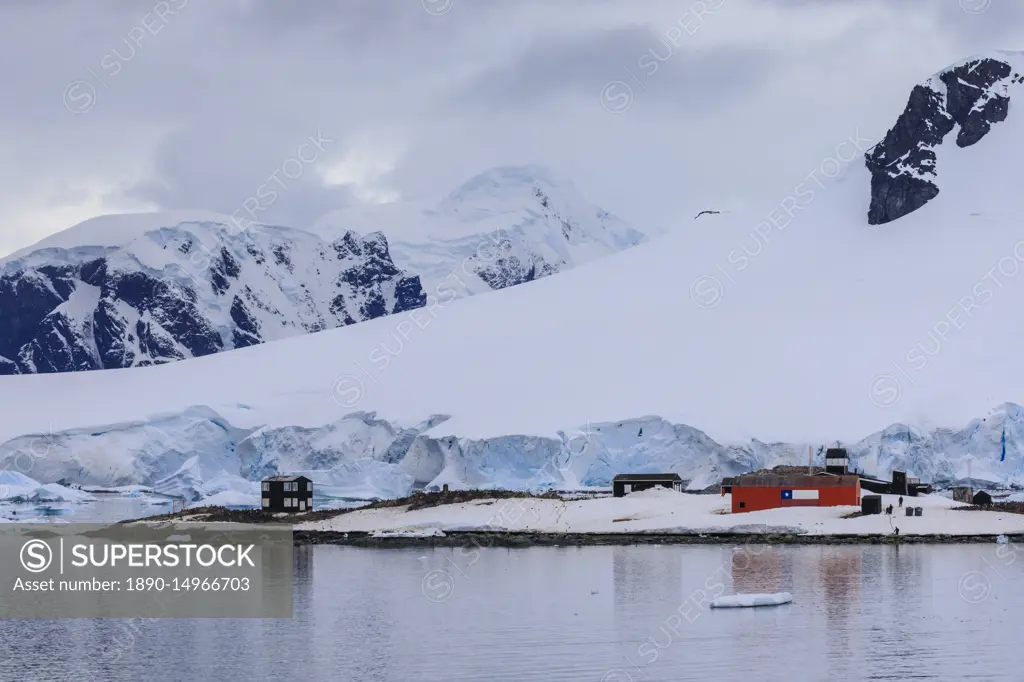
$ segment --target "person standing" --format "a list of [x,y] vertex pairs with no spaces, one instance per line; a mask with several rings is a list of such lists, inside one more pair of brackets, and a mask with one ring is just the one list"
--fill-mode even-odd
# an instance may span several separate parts
[[902,495],[901,495],[898,500],[899,507],[902,508],[903,506],[903,499]]

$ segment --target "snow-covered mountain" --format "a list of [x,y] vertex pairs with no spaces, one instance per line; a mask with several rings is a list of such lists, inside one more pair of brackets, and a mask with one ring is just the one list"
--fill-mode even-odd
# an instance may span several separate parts
[[417,276],[398,269],[391,260],[386,239],[379,231],[364,238],[351,231],[328,243],[311,234],[287,228],[255,225],[244,231],[235,230],[230,220],[175,221],[135,234],[124,244],[91,246],[90,225],[79,225],[69,237],[86,243],[68,248],[50,245],[13,256],[0,266],[0,373],[42,373],[143,366],[190,358],[358,322],[423,306],[427,299]]
[[[553,277],[338,329],[152,368],[0,378],[0,463],[43,482],[60,479],[111,484],[162,480],[202,495],[207,481],[253,478],[275,471],[305,471],[335,491],[394,495],[421,484],[532,486],[606,483],[617,472],[670,469],[700,485],[752,467],[806,463],[807,448],[842,442],[850,448],[856,467],[883,475],[895,467],[940,483],[964,478],[970,461],[974,477],[1023,485],[1024,316],[1018,303],[1024,290],[1024,244],[1017,223],[1024,197],[1005,181],[1024,142],[1024,121],[1009,102],[1006,117],[972,146],[933,145],[941,193],[895,222],[872,228],[866,218],[874,196],[873,153],[815,189],[809,202],[785,197],[759,209],[702,216],[699,229],[678,231]],[[123,459],[113,482],[106,458]],[[987,57],[1012,62],[1017,55],[996,53]]]
[[[460,296],[503,288],[539,278],[639,243],[644,237],[611,215],[583,200],[570,182],[553,180],[543,168],[498,168],[470,180],[435,208],[411,215],[396,224],[390,217],[408,206],[332,215],[317,231],[325,238],[297,229],[256,224],[242,230],[229,216],[176,214],[103,216],[51,237],[0,262],[0,374],[45,373],[144,366],[195,357],[345,325],[426,306],[444,304]],[[389,247],[390,233],[405,240]]]
[[505,288],[559,272],[644,242],[646,236],[605,210],[585,200],[573,183],[540,166],[509,166],[495,168],[471,178],[435,206],[405,203],[341,210],[324,217],[314,230],[330,239],[344,229],[366,230],[379,228],[388,236],[393,258],[399,267],[418,274],[429,294],[441,300]]

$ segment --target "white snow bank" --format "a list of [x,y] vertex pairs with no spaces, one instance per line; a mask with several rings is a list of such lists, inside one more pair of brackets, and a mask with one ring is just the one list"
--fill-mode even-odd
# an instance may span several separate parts
[[[897,526],[901,536],[941,534],[964,535],[1024,532],[1024,515],[987,511],[955,511],[960,504],[938,495],[906,498],[908,504],[924,507],[922,517],[874,515],[842,519],[859,507],[795,507],[731,514],[731,496],[689,494],[665,491],[669,494],[650,493],[572,501],[536,498],[518,498],[487,500],[408,511],[406,507],[385,508],[356,511],[325,520],[300,524],[297,528],[313,530],[378,532],[416,527],[438,528],[444,531],[490,530],[597,533],[658,531],[675,532],[800,533],[810,535],[891,535]],[[884,495],[882,505],[897,504],[897,496]]]

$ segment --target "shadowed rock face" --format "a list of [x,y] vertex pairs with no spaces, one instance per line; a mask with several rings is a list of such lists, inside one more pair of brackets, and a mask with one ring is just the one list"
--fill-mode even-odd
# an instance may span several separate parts
[[47,373],[147,366],[258,344],[275,338],[340,326],[426,306],[426,298],[418,277],[398,269],[391,260],[386,239],[378,232],[364,238],[350,231],[331,245],[306,234],[302,243],[281,244],[282,237],[270,231],[237,236],[215,229],[203,233],[214,247],[200,246],[201,241],[189,228],[179,226],[152,237],[169,256],[160,270],[116,250],[105,257],[82,262],[63,254],[61,265],[9,264],[0,273],[0,374]]
[[871,200],[868,215],[869,225],[888,223],[916,210],[938,195],[935,147],[944,142],[950,133],[958,128],[955,143],[960,149],[975,144],[987,134],[993,124],[1005,120],[1009,110],[1009,85],[1024,83],[1024,76],[1015,72],[1008,63],[993,58],[980,58],[952,68],[939,74],[928,83],[914,87],[904,111],[883,140],[865,155],[866,164],[871,174]]

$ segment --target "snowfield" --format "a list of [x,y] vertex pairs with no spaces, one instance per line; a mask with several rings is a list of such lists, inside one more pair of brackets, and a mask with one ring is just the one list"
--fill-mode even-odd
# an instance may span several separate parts
[[686,494],[664,489],[651,489],[622,497],[569,501],[534,498],[492,499],[408,511],[404,506],[350,512],[327,520],[297,524],[296,530],[375,533],[379,537],[422,537],[450,531],[510,531],[548,533],[725,532],[748,533],[795,533],[811,535],[891,535],[897,526],[901,535],[968,535],[1024,532],[1024,515],[997,512],[953,511],[961,504],[937,495],[905,498],[905,504],[923,507],[922,517],[903,517],[904,510],[896,508],[897,496],[883,495],[883,505],[894,504],[894,514],[891,518],[883,514],[846,519],[840,517],[858,511],[859,507],[796,507],[732,514],[730,496]]
[[[1017,221],[1024,212],[1024,194],[1012,188],[1024,121],[1013,98],[1007,118],[971,147],[959,148],[951,137],[935,148],[939,195],[899,220],[872,228],[867,223],[871,178],[860,156],[836,174],[824,172],[762,209],[686,220],[670,234],[571,270],[477,297],[429,300],[427,307],[340,328],[155,367],[64,374],[0,377],[0,467],[14,469],[34,455],[31,476],[95,484],[153,484],[171,475],[169,483],[201,495],[232,489],[203,490],[204,481],[227,476],[252,480],[274,472],[303,472],[340,494],[398,496],[420,485],[527,488],[605,485],[616,472],[676,471],[698,488],[753,467],[807,463],[807,448],[844,442],[856,467],[881,476],[897,467],[923,479],[951,483],[972,474],[990,481],[1024,486],[1024,354],[1023,274],[1024,244]],[[778,522],[800,523],[800,511],[780,510]],[[663,528],[668,519],[622,522]],[[880,140],[886,131],[861,131]],[[749,513],[741,523],[761,522]]]

